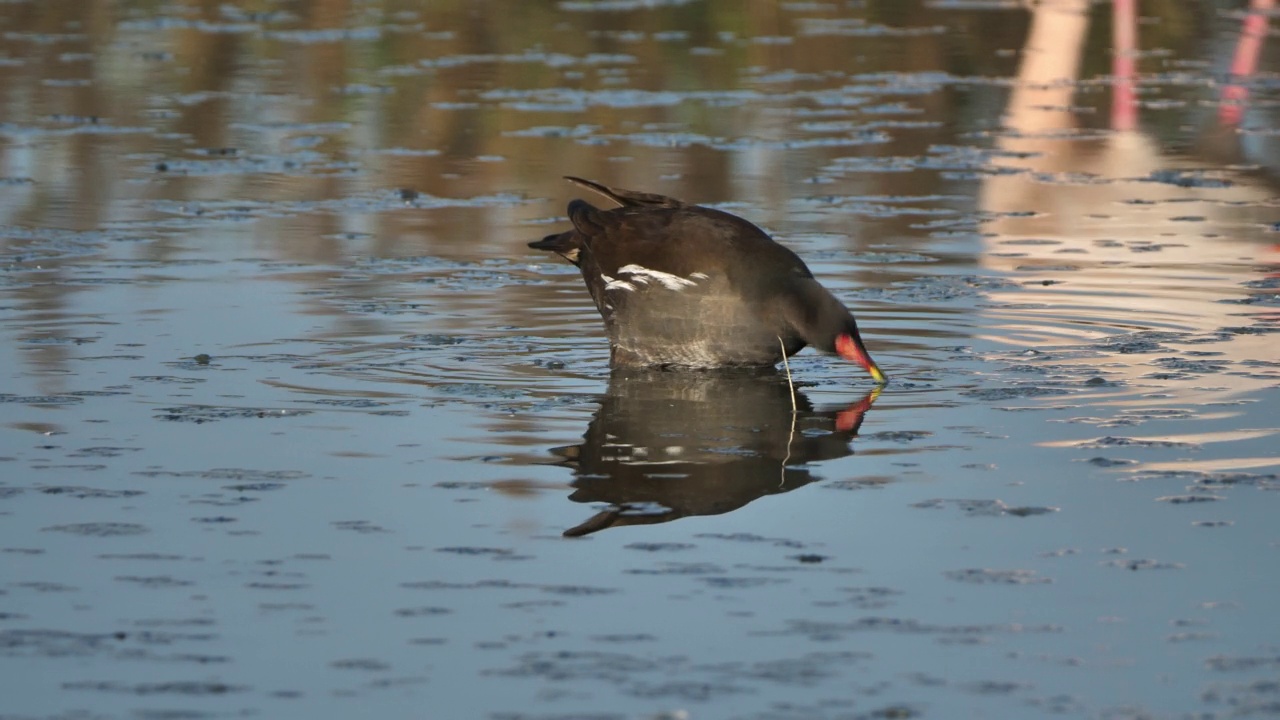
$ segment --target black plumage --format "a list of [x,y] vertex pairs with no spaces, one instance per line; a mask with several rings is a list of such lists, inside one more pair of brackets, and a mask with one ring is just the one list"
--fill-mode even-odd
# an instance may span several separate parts
[[886,380],[864,348],[854,317],[842,303],[818,283],[802,259],[751,223],[731,214],[660,195],[612,188],[571,176],[570,181],[616,202],[620,207],[600,209],[583,200],[572,200],[567,211],[574,228],[528,244],[533,248],[555,252],[579,267],[606,326],[614,365],[705,368],[732,366],[771,366],[809,345],[860,364],[880,383]]

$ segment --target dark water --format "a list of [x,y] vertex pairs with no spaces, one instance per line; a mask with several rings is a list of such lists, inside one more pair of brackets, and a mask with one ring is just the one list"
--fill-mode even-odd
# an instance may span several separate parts
[[[1280,350],[1280,224],[1276,42],[1234,2],[1144,2],[1135,24],[1068,0],[1029,10],[1007,2],[622,2],[0,3],[0,718],[431,717],[547,720],[551,718],[1266,717],[1280,716]],[[858,368],[808,351],[793,359],[796,411],[783,376],[610,375],[607,344],[576,270],[524,246],[565,223],[566,173],[717,206],[753,220],[793,248],[857,313],[870,349],[894,382],[878,395]],[[1137,28],[1136,79],[1113,74],[1113,29]],[[1246,77],[1227,72],[1245,36],[1263,39],[1259,65]]]

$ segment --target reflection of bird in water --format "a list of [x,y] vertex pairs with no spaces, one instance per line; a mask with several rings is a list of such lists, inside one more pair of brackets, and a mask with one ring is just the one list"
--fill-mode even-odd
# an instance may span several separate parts
[[576,470],[571,499],[578,502],[604,502],[610,506],[564,534],[577,537],[610,527],[666,522],[687,516],[720,514],[736,510],[762,496],[790,491],[816,479],[803,464],[852,455],[850,443],[879,391],[874,391],[844,411],[816,412],[804,395],[794,397],[785,379],[773,372],[726,371],[708,372],[669,372],[654,370],[615,370],[607,394],[580,444],[552,450]]
[[802,260],[751,223],[730,214],[658,195],[611,188],[577,178],[568,179],[617,203],[620,207],[603,211],[582,200],[571,201],[567,212],[575,228],[529,244],[536,249],[554,251],[580,268],[588,288],[604,320],[611,344],[611,356],[615,366],[738,367],[768,367],[809,345],[859,364],[882,384],[886,379],[865,349],[854,318],[847,308],[817,281]]

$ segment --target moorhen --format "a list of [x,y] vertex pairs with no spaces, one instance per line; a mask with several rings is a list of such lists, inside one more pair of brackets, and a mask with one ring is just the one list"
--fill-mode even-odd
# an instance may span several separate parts
[[814,278],[804,261],[753,224],[734,215],[660,195],[612,188],[576,177],[566,177],[570,182],[606,197],[620,206],[603,210],[577,198],[567,206],[573,229],[528,244],[531,248],[555,252],[578,267],[605,323],[611,346],[611,362],[616,366],[705,368],[722,367],[769,367],[809,345],[823,352],[834,353],[865,368],[880,385],[888,381],[864,347],[853,314]]

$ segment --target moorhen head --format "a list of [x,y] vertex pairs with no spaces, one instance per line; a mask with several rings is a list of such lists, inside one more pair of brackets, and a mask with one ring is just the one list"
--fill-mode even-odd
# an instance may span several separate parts
[[865,349],[853,314],[815,279],[801,258],[748,221],[730,214],[660,195],[612,188],[573,176],[566,179],[616,202],[620,207],[603,210],[579,199],[567,206],[572,229],[528,244],[532,248],[555,252],[578,267],[606,325],[614,366],[710,368],[717,367],[769,367],[807,346],[838,355],[865,368],[879,384],[888,381]]

